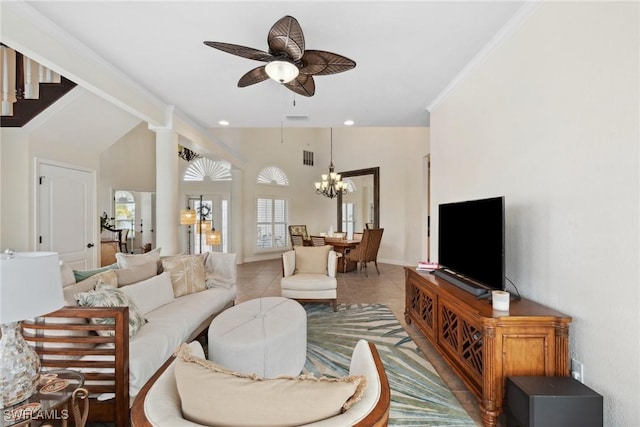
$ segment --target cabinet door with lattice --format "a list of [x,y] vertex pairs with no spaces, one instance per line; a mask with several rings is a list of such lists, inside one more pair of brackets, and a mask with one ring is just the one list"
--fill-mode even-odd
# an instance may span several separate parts
[[431,339],[435,339],[436,320],[437,316],[436,309],[436,297],[433,291],[425,287],[419,285],[416,281],[411,278],[407,278],[406,287],[406,304],[405,321],[409,324],[413,321],[420,330],[424,334]]
[[438,341],[442,348],[446,350],[472,380],[476,388],[480,389],[482,383],[483,367],[483,337],[481,323],[477,318],[467,314],[455,304],[450,304],[446,301],[441,299],[438,306],[439,321],[438,336]]

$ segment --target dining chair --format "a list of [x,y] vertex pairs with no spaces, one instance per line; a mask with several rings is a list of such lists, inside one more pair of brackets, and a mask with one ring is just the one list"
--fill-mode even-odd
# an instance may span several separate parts
[[363,232],[353,232],[352,239],[352,240],[357,241],[361,241],[363,236]]
[[322,246],[326,245],[325,237],[323,236],[312,236],[314,235],[310,236],[312,246]]
[[128,253],[128,244],[127,246],[129,229],[121,229],[121,232],[118,233],[119,237],[119,246],[120,252],[127,253]]
[[309,236],[308,234],[306,225],[290,225],[288,226],[289,234],[292,235],[301,235],[303,239],[303,241],[305,240],[309,240]]
[[367,262],[374,262],[378,276],[380,273],[377,264],[377,255],[381,241],[382,235],[384,230],[382,227],[377,229],[365,229],[363,235],[362,239],[356,248],[345,254],[345,262],[345,267],[348,261],[354,261],[360,264],[360,271],[364,270],[366,276],[368,277],[367,270]]
[[304,240],[302,235],[296,234],[292,234],[290,235],[291,241],[291,243],[293,247],[298,246],[304,246]]
[[333,233],[332,237],[336,238],[345,239],[347,234],[346,232],[333,232]]

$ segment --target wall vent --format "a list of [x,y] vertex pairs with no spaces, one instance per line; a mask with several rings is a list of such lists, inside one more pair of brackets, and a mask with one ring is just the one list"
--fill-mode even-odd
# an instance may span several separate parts
[[314,153],[310,151],[303,150],[303,164],[306,165],[313,166],[314,164]]
[[285,119],[294,121],[307,120],[309,119],[309,115],[307,114],[300,114],[296,115],[292,114],[287,114],[289,115],[285,115]]

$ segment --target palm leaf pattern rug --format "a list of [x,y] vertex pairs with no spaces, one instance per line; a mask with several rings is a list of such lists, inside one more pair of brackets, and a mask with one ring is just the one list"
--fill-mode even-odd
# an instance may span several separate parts
[[347,375],[352,351],[358,340],[363,339],[375,343],[384,365],[391,389],[390,426],[472,426],[476,425],[436,372],[430,362],[426,359],[386,305],[380,304],[339,304],[337,312],[333,312],[331,305],[321,304],[304,304],[307,315],[307,359],[303,372],[316,375],[337,376]]

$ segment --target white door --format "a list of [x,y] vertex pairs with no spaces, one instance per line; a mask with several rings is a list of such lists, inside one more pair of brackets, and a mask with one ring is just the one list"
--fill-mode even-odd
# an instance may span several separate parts
[[95,212],[95,172],[69,166],[40,161],[37,166],[38,171],[36,232],[38,250],[58,252],[61,259],[76,270],[94,268],[96,264],[98,249],[95,237],[98,218]]

